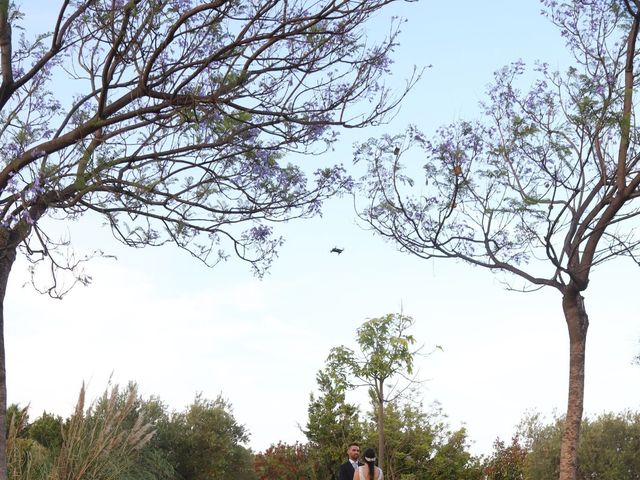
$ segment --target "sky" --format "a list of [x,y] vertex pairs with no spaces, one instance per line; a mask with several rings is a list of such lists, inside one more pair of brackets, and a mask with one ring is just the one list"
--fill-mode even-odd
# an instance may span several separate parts
[[[200,393],[208,399],[221,395],[231,402],[235,418],[250,432],[249,446],[258,452],[273,443],[302,441],[310,393],[316,390],[315,377],[333,346],[355,346],[355,331],[366,319],[402,311],[416,320],[412,333],[427,352],[440,344],[444,350],[417,359],[422,383],[420,397],[425,405],[438,401],[452,428],[466,426],[473,453],[488,454],[496,437],[508,440],[526,412],[540,412],[548,418],[566,409],[568,366],[568,341],[559,292],[548,290],[527,294],[506,291],[499,278],[489,272],[451,261],[425,261],[397,251],[394,245],[375,237],[355,220],[351,198],[328,201],[323,217],[280,225],[276,231],[287,239],[269,273],[262,279],[253,278],[248,265],[234,258],[210,270],[176,247],[134,250],[121,246],[91,217],[68,225],[78,254],[99,248],[118,259],[94,259],[86,268],[94,280],[89,287],[78,286],[61,301],[39,295],[26,285],[26,263],[20,259],[14,267],[5,301],[6,340],[9,402],[29,405],[32,419],[47,411],[66,416],[71,412],[83,381],[94,398],[104,390],[109,379],[122,384],[136,380],[143,396],[158,395],[171,409],[182,410]],[[318,161],[351,164],[351,143],[385,132],[401,132],[409,122],[428,132],[460,118],[472,118],[495,69],[520,58],[531,64],[537,58],[559,67],[566,62],[563,44],[555,29],[540,14],[537,0],[501,0],[444,2],[424,0],[388,8],[370,27],[372,36],[379,34],[392,14],[406,17],[389,82],[401,87],[413,68],[430,65],[390,125],[342,136],[337,149]],[[634,299],[637,292],[637,267],[621,259],[600,267],[593,275],[585,300],[590,319],[586,361],[585,414],[590,415],[640,408],[640,367],[631,363],[640,350],[640,324]],[[42,15],[31,20],[38,24],[47,21],[43,0],[29,3]],[[328,252],[334,245],[345,249],[340,256]]]

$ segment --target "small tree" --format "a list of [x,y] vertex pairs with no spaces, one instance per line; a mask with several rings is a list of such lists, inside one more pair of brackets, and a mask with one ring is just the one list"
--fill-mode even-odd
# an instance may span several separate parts
[[278,444],[272,445],[263,452],[256,454],[254,461],[255,472],[258,480],[269,480],[273,479],[290,480],[298,480],[302,478],[312,480],[317,478],[314,460],[310,454],[308,445],[304,445],[297,443],[291,445],[280,442]]
[[512,438],[511,444],[507,445],[503,440],[496,439],[493,445],[494,450],[491,455],[484,470],[487,480],[523,480],[525,477],[525,462],[528,452],[526,448],[522,446],[519,438],[517,435]]
[[[303,0],[210,1],[184,0],[60,0],[57,15],[50,4],[51,31],[36,34],[20,25],[24,17],[15,2],[0,0],[0,431],[6,430],[6,396],[3,305],[9,274],[18,253],[24,253],[35,268],[43,263],[54,271],[53,283],[38,287],[52,296],[61,296],[70,285],[54,274],[70,270],[72,280],[88,282],[77,261],[67,254],[68,239],[57,239],[48,228],[44,218],[75,219],[88,212],[100,214],[117,239],[134,248],[172,242],[211,266],[233,254],[249,262],[259,275],[268,267],[281,240],[273,235],[271,223],[318,214],[322,200],[350,188],[351,180],[340,165],[315,170],[311,183],[300,166],[284,162],[286,152],[321,153],[336,140],[334,127],[361,127],[381,122],[402,96],[393,99],[381,80],[389,65],[389,56],[397,41],[397,21],[392,25],[389,36],[374,44],[366,42],[364,26],[369,18],[394,0],[310,2]],[[6,480],[5,442],[0,436],[0,480]]]
[[249,450],[241,444],[248,442],[249,434],[246,428],[235,419],[230,404],[220,396],[213,400],[204,399],[201,395],[197,395],[194,401],[185,411],[171,414],[166,422],[158,425],[153,446],[163,452],[179,478],[194,480],[233,478],[243,479],[254,477],[253,461]]
[[357,352],[346,346],[333,347],[327,360],[328,368],[339,376],[348,385],[352,387],[367,386],[376,407],[378,442],[378,459],[380,467],[384,467],[385,448],[384,424],[385,420],[384,409],[386,403],[395,400],[404,393],[407,388],[416,382],[413,372],[413,360],[419,349],[412,349],[415,342],[414,337],[406,332],[415,323],[411,317],[400,314],[389,314],[383,317],[367,320],[357,331],[357,341],[361,352]]
[[463,427],[450,433],[445,442],[439,448],[434,458],[432,459],[430,467],[431,472],[428,478],[432,478],[435,480],[445,480],[453,478],[460,480],[484,480],[481,466],[477,458],[474,458],[468,451],[468,436],[465,428]]
[[[413,127],[404,135],[371,141],[360,148],[356,156],[368,160],[369,170],[364,185],[368,205],[360,214],[377,233],[397,243],[401,249],[422,258],[450,258],[524,279],[524,286],[509,283],[510,288],[526,290],[553,287],[561,296],[562,308],[569,335],[569,389],[559,474],[560,480],[576,480],[578,442],[583,409],[586,340],[589,321],[583,295],[588,287],[592,270],[605,261],[627,255],[636,261],[640,242],[635,233],[640,207],[640,141],[634,97],[639,85],[637,39],[640,26],[640,0],[542,0],[547,15],[559,28],[576,62],[564,75],[550,70],[546,64],[537,64],[538,79],[528,91],[520,89],[519,80],[526,68],[520,60],[498,71],[483,108],[483,120],[475,122],[464,121],[439,129],[431,141]],[[425,179],[414,181],[417,171],[405,169],[400,160],[411,147],[420,149]]]

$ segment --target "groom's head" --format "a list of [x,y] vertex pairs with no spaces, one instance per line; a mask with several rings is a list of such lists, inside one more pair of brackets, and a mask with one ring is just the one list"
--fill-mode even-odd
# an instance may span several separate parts
[[353,461],[357,461],[359,457],[360,453],[360,448],[358,443],[352,442],[348,447],[347,452],[349,459]]

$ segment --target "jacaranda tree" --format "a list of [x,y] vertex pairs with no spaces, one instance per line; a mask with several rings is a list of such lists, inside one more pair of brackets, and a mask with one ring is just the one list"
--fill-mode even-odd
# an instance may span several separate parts
[[[583,296],[594,268],[611,259],[627,255],[637,262],[639,241],[635,230],[640,212],[640,131],[636,125],[635,95],[639,85],[637,41],[640,18],[640,0],[542,0],[546,15],[560,30],[572,55],[573,65],[564,72],[553,71],[544,63],[537,64],[532,74],[538,76],[531,88],[523,88],[524,62],[518,61],[497,72],[478,121],[463,121],[441,128],[431,140],[413,127],[404,135],[372,140],[359,148],[357,158],[368,161],[369,170],[363,186],[368,202],[360,214],[378,234],[398,244],[401,249],[422,258],[450,258],[505,274],[511,288],[533,289],[549,287],[559,292],[569,335],[569,385],[559,473],[560,480],[576,479],[577,449],[583,409],[586,340],[589,321]],[[420,164],[424,179],[415,180],[421,174],[415,164]],[[412,154],[411,163],[401,160]],[[512,282],[519,277],[523,285]]]
[[[326,1],[280,0],[63,0],[45,3],[51,21],[49,31],[37,34],[17,2],[0,0],[0,298],[3,302],[9,275],[17,253],[24,253],[33,264],[51,266],[54,282],[42,288],[53,297],[64,292],[64,284],[57,275],[66,272],[73,279],[86,281],[67,248],[68,239],[59,240],[47,228],[44,218],[74,219],[88,212],[100,214],[120,241],[135,247],[173,242],[208,264],[215,264],[233,253],[251,264],[259,275],[268,266],[281,239],[272,235],[272,223],[317,214],[323,199],[350,188],[352,182],[341,166],[305,170],[284,160],[286,152],[319,153],[335,140],[335,127],[361,127],[380,122],[404,94],[392,96],[382,81],[397,39],[397,21],[393,19],[389,35],[369,43],[363,29],[369,18],[394,0]],[[6,390],[3,340],[0,336],[0,431],[5,431]],[[6,479],[4,436],[0,435],[0,480]],[[0,333],[5,321],[0,307]]]

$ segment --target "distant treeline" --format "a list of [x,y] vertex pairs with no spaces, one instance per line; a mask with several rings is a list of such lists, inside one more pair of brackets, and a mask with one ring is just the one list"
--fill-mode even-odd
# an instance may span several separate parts
[[[230,403],[221,397],[211,400],[199,396],[182,412],[171,411],[158,397],[140,398],[134,383],[124,388],[112,387],[87,407],[82,389],[75,412],[67,418],[45,413],[31,421],[27,410],[13,404],[9,409],[8,450],[9,478],[13,480],[289,480],[329,480],[336,477],[339,464],[345,460],[346,445],[356,439],[364,445],[375,445],[377,441],[374,408],[362,415],[357,407],[326,391],[318,397],[311,396],[308,419],[304,429],[307,443],[287,444],[279,441],[274,431],[274,444],[263,452],[253,452],[245,446],[250,432],[234,418]],[[426,410],[419,403],[406,400],[401,404],[391,403],[387,405],[385,477],[390,480],[546,480],[557,478],[562,427],[561,417],[545,423],[539,415],[529,415],[520,423],[513,438],[507,442],[497,439],[489,456],[474,456],[469,451],[469,440],[464,428],[451,431],[440,408],[435,405]],[[635,412],[605,414],[584,421],[579,452],[579,480],[593,479],[638,480],[640,476],[640,414]]]

